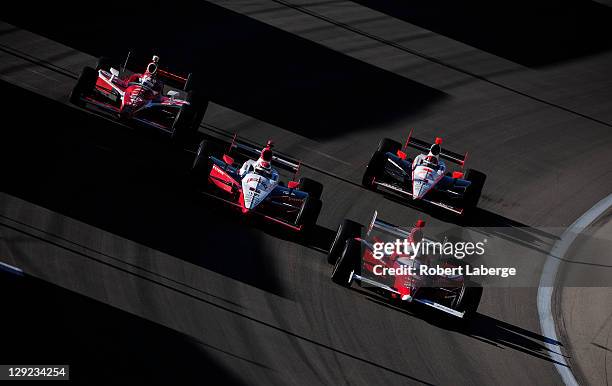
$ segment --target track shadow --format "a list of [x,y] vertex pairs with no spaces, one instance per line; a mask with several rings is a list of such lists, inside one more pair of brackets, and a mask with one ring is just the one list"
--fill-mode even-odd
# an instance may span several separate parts
[[547,343],[559,346],[563,346],[560,342],[495,318],[478,313],[470,320],[463,320],[442,314],[438,311],[429,309],[417,304],[406,305],[398,301],[390,302],[371,292],[360,288],[353,287],[352,290],[364,296],[369,300],[389,309],[423,320],[430,324],[443,329],[454,331],[473,338],[485,343],[498,347],[507,347],[546,361],[562,364],[550,358],[548,354],[550,350],[543,344]]
[[309,230],[306,234],[302,235],[295,233],[290,233],[285,231],[277,226],[274,226],[270,224],[260,224],[261,229],[268,234],[274,237],[288,241],[295,242],[303,246],[314,250],[321,253],[327,254],[335,236],[336,231],[319,225],[316,225],[313,229]]
[[554,243],[560,237],[535,228],[487,210],[480,208],[476,208],[464,216],[458,216],[451,214],[447,211],[424,203],[413,204],[408,200],[389,194],[384,194],[385,198],[396,203],[415,209],[423,211],[429,216],[461,227],[465,227],[489,237],[496,237],[522,246],[547,255]]
[[525,0],[508,2],[466,1],[457,1],[435,0],[424,2],[400,2],[393,0],[354,0],[359,4],[419,26],[426,29],[526,66],[542,66],[607,50],[612,47],[612,9],[596,2],[582,0],[544,1],[529,1]]
[[[205,206],[217,209],[224,218],[232,223],[237,223],[247,227],[254,227],[272,237],[295,243],[322,253],[327,253],[335,236],[336,231],[317,224],[313,228],[306,231],[297,231],[289,230],[280,225],[263,220],[256,216],[246,217],[238,211],[229,210],[215,198],[206,196],[200,193],[194,188],[194,192],[190,192],[195,200],[202,202]],[[325,202],[322,207],[325,208]]]
[[[122,3],[121,15],[138,15],[132,18],[109,18],[105,12],[98,12],[97,4],[91,3],[95,11],[81,10],[86,18],[76,18],[61,11],[51,4],[42,3],[36,17],[23,6],[15,4],[12,11],[2,15],[6,21],[93,55],[123,57],[129,48],[160,54],[162,61],[182,71],[197,71],[202,77],[201,85],[214,102],[309,138],[320,139],[339,136],[359,130],[374,129],[386,123],[404,119],[436,102],[446,95],[440,91],[357,60],[307,40],[221,7],[204,2],[177,2],[169,9],[166,2],[152,1],[145,7],[137,3]],[[160,24],[150,33],[152,21]],[[126,28],[136,33],[126,38]]]
[[11,332],[3,335],[1,359],[5,363],[70,364],[70,378],[72,382],[89,385],[128,384],[201,384],[203,381],[235,385],[242,384],[231,371],[219,364],[207,351],[213,351],[232,360],[246,361],[260,367],[267,366],[232,354],[157,324],[86,297],[30,277],[18,277],[0,271],[0,291],[3,295],[3,306],[7,312],[3,313],[0,323],[2,330]]
[[[14,196],[119,236],[259,288],[283,296],[276,277],[266,268],[268,259],[261,245],[261,233],[252,228],[227,218],[219,208],[205,206],[192,195],[186,176],[191,160],[188,153],[181,152],[152,136],[144,136],[99,117],[48,99],[6,83],[0,82],[3,91],[0,100],[4,107],[20,118],[19,125],[12,125],[12,130],[4,130],[0,142],[3,170],[2,191]],[[60,222],[49,226],[59,232],[63,228]],[[36,114],[30,114],[29,106],[36,106]],[[133,255],[137,251],[129,250],[121,253]]]

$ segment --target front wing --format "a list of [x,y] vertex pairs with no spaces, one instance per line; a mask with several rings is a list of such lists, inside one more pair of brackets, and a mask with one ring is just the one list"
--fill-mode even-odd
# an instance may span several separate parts
[[[373,184],[380,187],[384,190],[401,195],[406,196],[412,199],[412,193],[394,184],[379,180],[374,179]],[[431,200],[426,198],[422,198],[419,200],[435,206],[449,211],[458,215],[463,215],[465,208],[458,208],[440,201]]]
[[[428,299],[424,299],[416,297],[414,298],[410,297],[408,298],[402,298],[402,300],[419,303],[438,310],[456,317],[463,318],[466,312],[461,312]],[[401,297],[402,295],[399,291],[387,285],[357,274],[353,273],[351,280],[352,282],[354,280],[377,288],[393,294],[397,295]]]
[[[382,179],[380,176],[374,179],[373,184],[389,192],[412,198],[412,192],[405,189],[402,185],[408,184],[410,180],[411,161],[400,159],[397,155],[390,153],[386,153],[385,167],[382,173]],[[470,182],[445,176],[437,184],[432,191],[442,193],[454,198],[460,198]],[[465,209],[454,206],[442,201],[424,197],[419,200],[446,210],[458,215],[462,215]],[[396,181],[394,183],[388,181]]]
[[[292,230],[298,232],[303,229],[303,225],[297,225],[269,215],[263,212],[255,210],[247,212],[259,216],[265,220],[270,222],[279,224]],[[207,196],[214,198],[237,208],[242,209],[242,206],[238,203],[233,201],[208,192],[201,192]]]

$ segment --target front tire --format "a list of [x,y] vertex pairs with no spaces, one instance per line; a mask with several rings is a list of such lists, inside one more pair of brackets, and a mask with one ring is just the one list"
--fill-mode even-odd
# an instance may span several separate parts
[[390,152],[394,154],[403,147],[402,146],[399,142],[398,142],[389,138],[383,138],[379,143],[377,150],[378,152],[383,153]]
[[352,273],[356,272],[360,272],[360,263],[361,243],[354,239],[350,239],[345,244],[342,254],[334,266],[332,271],[331,278],[334,283],[341,285],[345,287],[350,287],[352,283]]
[[363,226],[356,222],[351,220],[345,219],[339,226],[337,230],[336,235],[328,253],[327,260],[329,264],[335,264],[338,259],[341,255],[347,240],[353,239],[359,237],[361,237]]

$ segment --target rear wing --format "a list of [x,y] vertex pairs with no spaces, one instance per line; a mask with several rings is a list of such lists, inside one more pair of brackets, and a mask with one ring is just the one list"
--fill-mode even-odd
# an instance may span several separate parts
[[378,229],[396,236],[399,238],[408,238],[410,234],[410,230],[405,229],[382,220],[378,218],[378,212],[375,210],[369,226],[367,232],[368,236],[373,229]]
[[[369,225],[367,234],[369,235],[372,230],[375,229],[391,234],[396,237],[400,239],[405,239],[409,237],[412,229],[409,229],[392,224],[379,218],[378,217],[378,212],[379,211],[375,210]],[[428,243],[432,243],[436,241],[423,237],[423,242]]]
[[[417,149],[426,153],[429,152],[432,143],[416,138],[412,136],[413,130],[411,130],[405,144],[405,148],[410,147]],[[448,161],[458,164],[463,167],[467,159],[467,152],[463,155],[458,153],[447,150],[442,148],[440,155],[440,157]],[[436,138],[436,142],[439,140],[441,143],[441,139]]]
[[[378,218],[378,212],[374,210],[374,213],[367,231],[368,237],[373,228],[391,234],[396,237],[400,239],[405,239],[409,237],[412,229],[409,229],[395,225]],[[422,241],[426,243],[433,243],[436,241],[423,237]]]
[[[242,155],[248,157],[256,159],[259,157],[262,147],[257,147],[253,145],[242,142],[237,140],[237,135],[234,136],[227,152],[228,154],[233,150]],[[282,169],[290,171],[297,175],[301,165],[300,162],[292,160],[274,155],[272,156],[273,165],[277,166]]]
[[[169,71],[168,69],[157,67],[157,75],[165,81],[168,85],[186,90],[192,81],[192,73],[185,74],[181,74]],[[122,66],[122,70],[128,69],[128,62],[131,67],[130,71],[137,73],[143,73],[149,62],[149,60],[136,55],[133,51],[129,51]]]

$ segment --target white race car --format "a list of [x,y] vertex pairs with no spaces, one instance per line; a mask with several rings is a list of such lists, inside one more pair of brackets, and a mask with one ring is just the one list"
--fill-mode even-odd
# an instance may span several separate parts
[[[270,142],[260,151],[253,147],[234,140],[229,148],[236,156],[248,156],[241,166],[236,165],[234,159],[226,153],[216,151],[214,145],[208,141],[202,141],[198,149],[192,170],[197,183],[203,193],[223,201],[239,209],[245,215],[261,216],[266,220],[279,224],[293,231],[306,231],[314,227],[322,206],[321,197],[323,186],[319,182],[306,178],[301,178],[297,181],[291,180],[286,185],[280,180],[278,171],[271,167],[272,162],[294,172],[294,180],[299,170],[299,164],[272,155]],[[256,160],[251,157],[258,153],[260,157]]]
[[[482,192],[486,177],[484,173],[471,169],[463,170],[467,153],[464,155],[441,149],[442,139],[437,137],[432,145],[425,141],[414,138],[411,131],[404,147],[398,142],[388,138],[381,140],[377,149],[373,154],[363,175],[362,183],[365,187],[375,190],[379,189],[409,199],[408,203],[415,203],[424,202],[446,210],[456,215],[463,215],[466,211],[476,207]],[[406,154],[408,146],[425,152],[417,155],[412,159]],[[446,160],[460,165],[461,170],[448,171]]]

